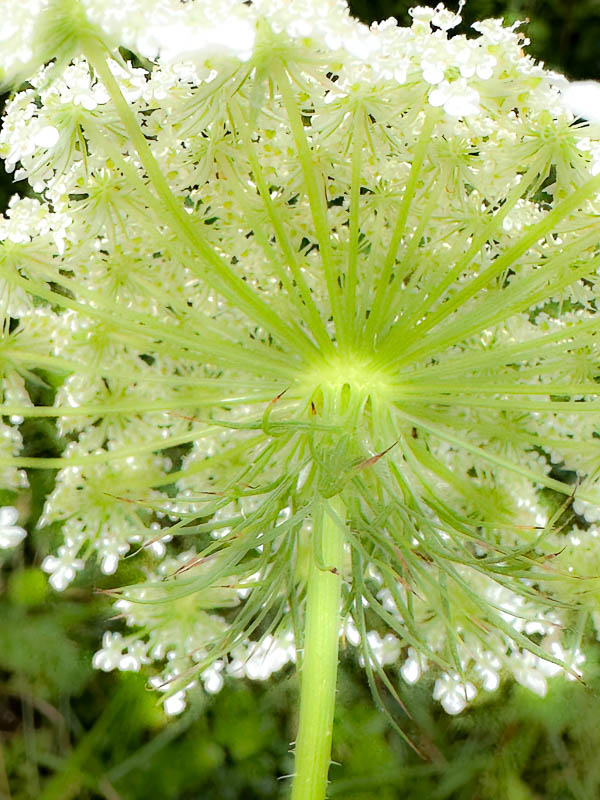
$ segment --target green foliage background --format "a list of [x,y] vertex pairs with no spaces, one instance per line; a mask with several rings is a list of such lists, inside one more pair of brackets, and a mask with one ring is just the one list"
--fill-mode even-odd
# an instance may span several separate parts
[[[101,596],[88,587],[107,588],[112,583],[98,574],[83,574],[75,586],[60,596],[49,590],[38,564],[56,543],[57,531],[37,532],[34,528],[53,475],[38,471],[30,473],[31,490],[19,498],[0,492],[1,504],[17,503],[28,518],[29,538],[13,555],[2,555],[0,578],[0,798],[10,800],[206,800],[274,800],[287,795],[286,775],[293,769],[289,745],[294,736],[297,681],[292,671],[283,672],[266,684],[232,681],[216,697],[198,697],[182,716],[167,723],[155,694],[147,691],[144,676],[133,674],[102,674],[91,669],[91,658],[105,626],[106,608]],[[544,701],[516,684],[488,696],[480,695],[470,712],[451,719],[431,699],[431,682],[425,680],[402,691],[411,719],[389,701],[387,708],[427,757],[421,761],[400,739],[374,703],[362,672],[344,658],[341,665],[334,751],[330,796],[358,800],[418,800],[593,800],[600,797],[600,648],[590,633],[587,650],[586,686],[555,679]],[[530,20],[525,28],[532,41],[529,52],[572,78],[600,78],[600,0],[509,0],[468,0],[461,32],[474,20],[490,16]],[[395,16],[405,25],[410,2],[354,0],[352,9],[365,21]],[[49,429],[41,422],[29,422],[27,455],[52,455],[54,444]],[[26,190],[0,171],[0,206],[4,209],[12,193]],[[119,572],[119,582],[127,582],[127,575]]]

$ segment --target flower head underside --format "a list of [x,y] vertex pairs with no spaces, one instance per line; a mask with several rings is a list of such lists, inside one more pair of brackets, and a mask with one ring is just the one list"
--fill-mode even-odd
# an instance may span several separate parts
[[[345,529],[342,632],[371,671],[398,662],[407,681],[434,664],[445,673],[436,693],[450,711],[460,710],[477,688],[494,688],[503,669],[538,691],[558,664],[575,674],[577,657],[557,635],[584,594],[597,614],[596,556],[600,505],[598,321],[600,177],[596,168],[600,128],[577,121],[560,98],[566,82],[522,53],[523,35],[493,19],[477,25],[478,38],[450,34],[458,18],[443,9],[414,9],[409,29],[389,21],[368,29],[351,19],[341,2],[316,15],[313,3],[255,3],[238,9],[240,51],[147,44],[144,67],[127,64],[102,36],[82,35],[81,52],[58,76],[44,68],[8,103],[0,139],[1,156],[39,192],[38,199],[14,199],[1,224],[4,415],[53,417],[64,452],[43,464],[58,470],[41,522],[63,521],[64,545],[43,563],[58,590],[64,588],[92,555],[109,575],[132,548],[145,549],[144,581],[122,590],[116,603],[137,634],[108,634],[96,663],[104,668],[136,669],[152,660],[167,659],[163,678],[180,692],[200,673],[208,689],[221,686],[220,672],[267,674],[296,657],[303,611],[307,551],[324,564],[319,514]],[[12,475],[35,464],[19,455],[18,424],[7,423],[1,462]],[[54,389],[54,405],[31,407],[31,368],[36,367]],[[327,510],[331,497],[343,498],[346,520]],[[81,4],[95,22],[92,2]]]

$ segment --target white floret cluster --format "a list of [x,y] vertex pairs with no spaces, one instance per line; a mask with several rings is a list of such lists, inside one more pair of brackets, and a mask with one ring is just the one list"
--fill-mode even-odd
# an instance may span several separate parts
[[4,506],[0,508],[0,550],[13,548],[20,544],[24,539],[26,535],[25,529],[20,526],[15,524],[18,520],[19,514],[17,509],[11,506]]
[[[543,695],[553,674],[577,677],[584,657],[568,633],[573,608],[586,604],[600,630],[599,475],[600,129],[569,82],[528,57],[520,27],[489,19],[474,25],[476,36],[457,33],[461,9],[414,7],[408,28],[392,19],[367,27],[352,18],[344,0],[254,0],[115,2],[103,0],[2,1],[0,81],[28,79],[7,103],[0,134],[0,156],[16,179],[27,179],[37,198],[13,198],[0,223],[3,420],[0,425],[2,487],[17,490],[34,462],[20,455],[25,417],[54,418],[58,456],[42,462],[57,471],[39,525],[62,524],[63,543],[41,563],[56,591],[66,590],[90,561],[111,577],[124,557],[140,552],[141,582],[116,593],[127,631],[108,631],[93,662],[100,669],[138,670],[157,661],[164,666],[153,680],[169,713],[179,713],[198,678],[208,693],[220,690],[226,675],[265,679],[300,656],[290,619],[303,619],[308,552],[320,560],[321,544],[315,522],[324,501],[340,496],[347,510],[342,639],[355,649],[365,670],[395,672],[409,684],[431,674],[435,696],[450,714],[497,687],[505,674]],[[3,508],[3,542],[19,542],[16,517]],[[52,405],[39,407],[39,379],[54,392]],[[137,55],[136,65],[124,60],[119,45]]]

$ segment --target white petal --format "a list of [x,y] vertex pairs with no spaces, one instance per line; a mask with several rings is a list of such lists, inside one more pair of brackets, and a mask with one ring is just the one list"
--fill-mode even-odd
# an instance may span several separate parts
[[119,660],[118,666],[121,671],[139,671],[140,667],[140,663],[136,657],[130,654],[127,654],[122,656]]
[[7,549],[15,547],[26,537],[26,531],[22,528],[18,526],[8,526],[0,529],[0,549]]
[[9,526],[13,525],[17,521],[18,515],[18,511],[13,506],[8,506],[0,508],[0,526]]
[[184,691],[181,690],[165,700],[163,705],[166,714],[170,716],[176,715],[182,713],[186,706],[185,695]]
[[402,678],[410,684],[417,682],[421,676],[421,669],[417,660],[409,658],[403,665],[401,669]]
[[600,123],[600,82],[592,81],[577,81],[569,84],[566,89],[560,90],[565,104],[570,111],[575,114],[592,122]]
[[60,138],[59,130],[55,126],[48,125],[39,130],[34,137],[34,142],[38,147],[50,148],[56,145]]
[[113,554],[109,554],[104,557],[102,561],[101,568],[102,572],[107,575],[111,575],[115,573],[117,569],[119,560],[117,556]]
[[110,653],[103,650],[100,650],[95,653],[92,660],[92,665],[95,669],[99,669],[106,672],[113,670],[116,666],[114,657]]

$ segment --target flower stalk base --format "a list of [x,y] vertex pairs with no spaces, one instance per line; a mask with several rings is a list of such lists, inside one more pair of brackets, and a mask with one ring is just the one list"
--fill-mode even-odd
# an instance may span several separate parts
[[312,551],[307,590],[307,602],[303,656],[300,669],[301,689],[299,723],[295,754],[295,772],[291,796],[292,800],[321,800],[325,798],[330,760],[336,691],[340,618],[341,571],[344,550],[344,534],[345,506],[339,495],[319,502],[314,526],[315,544]]

